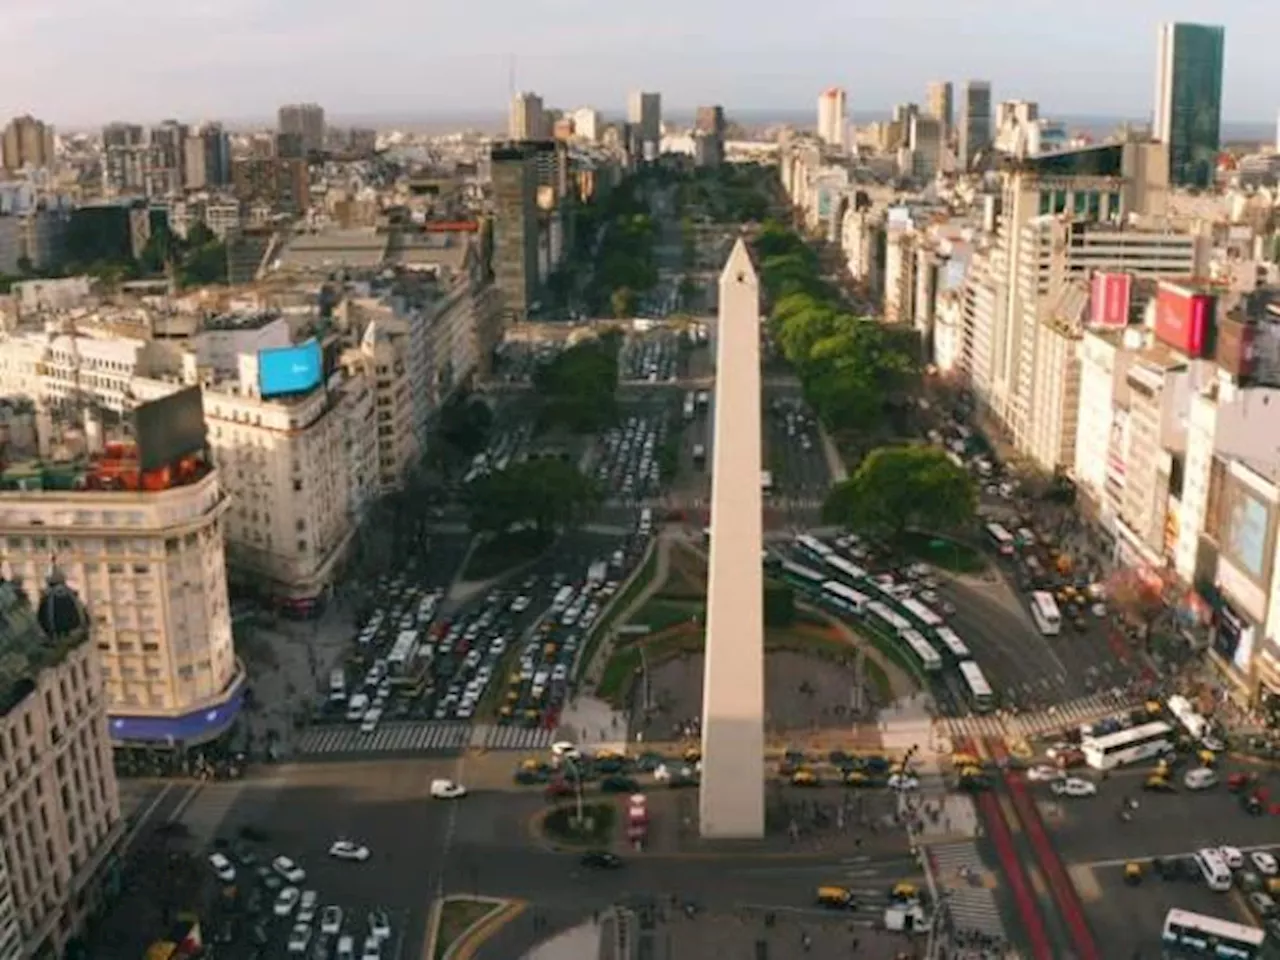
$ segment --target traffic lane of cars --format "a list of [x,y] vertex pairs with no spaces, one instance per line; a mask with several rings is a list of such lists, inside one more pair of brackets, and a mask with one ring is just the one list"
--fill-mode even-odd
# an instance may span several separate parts
[[645,410],[629,413],[616,425],[608,429],[598,442],[595,470],[595,478],[610,498],[641,499],[656,495],[660,486],[660,454],[669,429],[666,418],[660,411]]
[[667,382],[677,378],[679,357],[679,335],[668,331],[655,334],[629,337],[622,347],[619,358],[619,378],[625,380],[655,382]]
[[830,482],[815,416],[796,399],[775,397],[767,402],[765,413],[766,424],[767,462],[773,465],[777,474],[774,478],[777,493],[788,496],[823,497]]

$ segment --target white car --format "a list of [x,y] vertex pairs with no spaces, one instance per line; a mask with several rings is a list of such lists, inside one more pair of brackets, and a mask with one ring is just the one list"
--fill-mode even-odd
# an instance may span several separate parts
[[1065,775],[1063,771],[1056,767],[1042,764],[1030,768],[1026,773],[1027,779],[1033,782],[1052,782],[1062,779]]
[[296,922],[309,924],[313,922],[318,908],[318,892],[314,890],[303,890],[301,895],[296,916]]
[[370,936],[375,937],[380,941],[390,940],[392,932],[387,913],[382,910],[375,910],[370,912],[367,919]]
[[362,953],[361,960],[381,960],[381,940],[371,935],[365,939]]
[[325,907],[321,913],[320,927],[323,934],[336,936],[341,930],[343,918],[343,911],[339,906],[330,905]]
[[273,907],[273,913],[279,917],[288,917],[297,905],[300,897],[298,888],[290,886],[282,889],[279,893]]
[[343,860],[362,862],[370,858],[370,851],[368,847],[346,840],[336,840],[329,849],[330,856]]
[[235,881],[236,877],[236,871],[234,866],[226,856],[218,851],[209,856],[209,862],[219,880],[225,883],[231,883]]
[[578,759],[582,756],[576,745],[568,741],[560,741],[552,744],[551,749],[553,756],[562,758],[573,759]]
[[1234,869],[1242,868],[1244,864],[1244,855],[1238,848],[1231,846],[1220,846],[1219,852],[1229,868]]
[[1187,772],[1184,778],[1184,784],[1188,790],[1202,790],[1211,788],[1219,782],[1219,778],[1214,770],[1207,768],[1197,768]]
[[274,871],[291,884],[297,885],[306,879],[306,872],[290,858],[286,856],[277,856],[272,863]]
[[1263,851],[1254,851],[1250,856],[1253,865],[1259,874],[1267,876],[1274,876],[1280,873],[1280,863],[1273,854]]
[[1059,796],[1080,798],[1094,796],[1098,791],[1097,785],[1090,781],[1075,777],[1069,777],[1064,779],[1052,782],[1051,787],[1053,793]]
[[910,774],[900,773],[891,775],[888,779],[887,784],[890,789],[901,791],[911,791],[919,789],[919,780]]
[[467,790],[463,785],[447,779],[432,780],[430,791],[432,797],[438,799],[455,799],[463,797],[467,794]]
[[312,935],[312,929],[309,924],[299,923],[293,926],[288,937],[287,950],[289,954],[305,954],[310,943]]

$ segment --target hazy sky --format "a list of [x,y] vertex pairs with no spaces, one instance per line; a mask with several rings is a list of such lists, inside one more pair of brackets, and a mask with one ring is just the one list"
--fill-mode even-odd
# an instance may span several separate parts
[[1280,33],[1280,0],[950,0],[807,0],[800,2],[753,0],[273,0],[0,0],[0,119],[23,111],[66,125],[117,119],[269,117],[280,102],[315,99],[332,113],[454,113],[505,110],[510,56],[515,54],[517,87],[541,92],[549,104],[568,107],[589,103],[619,112],[631,87],[658,90],[673,108],[720,101],[728,108],[810,108],[820,88],[836,83],[848,88],[850,111],[884,111],[896,102],[921,99],[929,78],[989,78],[996,99],[1035,98],[1050,115],[1147,116],[1152,102],[1156,24],[1164,19],[1204,20],[1227,29],[1224,119],[1266,122],[1280,108],[1280,82],[1275,71],[1275,42]]

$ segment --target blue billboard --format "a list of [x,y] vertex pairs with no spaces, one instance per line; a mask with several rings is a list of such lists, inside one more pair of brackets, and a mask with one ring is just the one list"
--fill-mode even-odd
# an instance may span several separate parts
[[194,745],[214,739],[227,730],[238,716],[243,705],[245,689],[244,678],[242,673],[226,692],[226,698],[219,702],[180,716],[148,716],[108,713],[109,738],[117,745],[159,744],[164,745]]
[[289,394],[305,393],[313,389],[321,383],[323,366],[321,345],[314,338],[301,344],[289,347],[258,351],[260,395],[265,398]]

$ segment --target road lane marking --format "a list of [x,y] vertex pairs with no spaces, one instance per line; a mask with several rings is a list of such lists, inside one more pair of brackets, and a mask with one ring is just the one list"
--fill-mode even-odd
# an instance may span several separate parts
[[[1145,855],[1137,855],[1128,857],[1074,862],[1071,866],[1087,867],[1095,869],[1122,866],[1131,862],[1145,863],[1160,859],[1188,858],[1204,847],[1194,850]],[[1280,848],[1280,843],[1263,844],[1246,846],[1230,845],[1243,853],[1249,853],[1257,851],[1274,851]]]
[[168,819],[168,823],[173,823],[180,822],[184,813],[197,796],[201,789],[200,784],[190,785],[187,791],[175,807]]
[[127,852],[142,829],[169,793],[176,785],[172,781],[164,784],[152,801],[138,817],[124,839],[121,852]]

